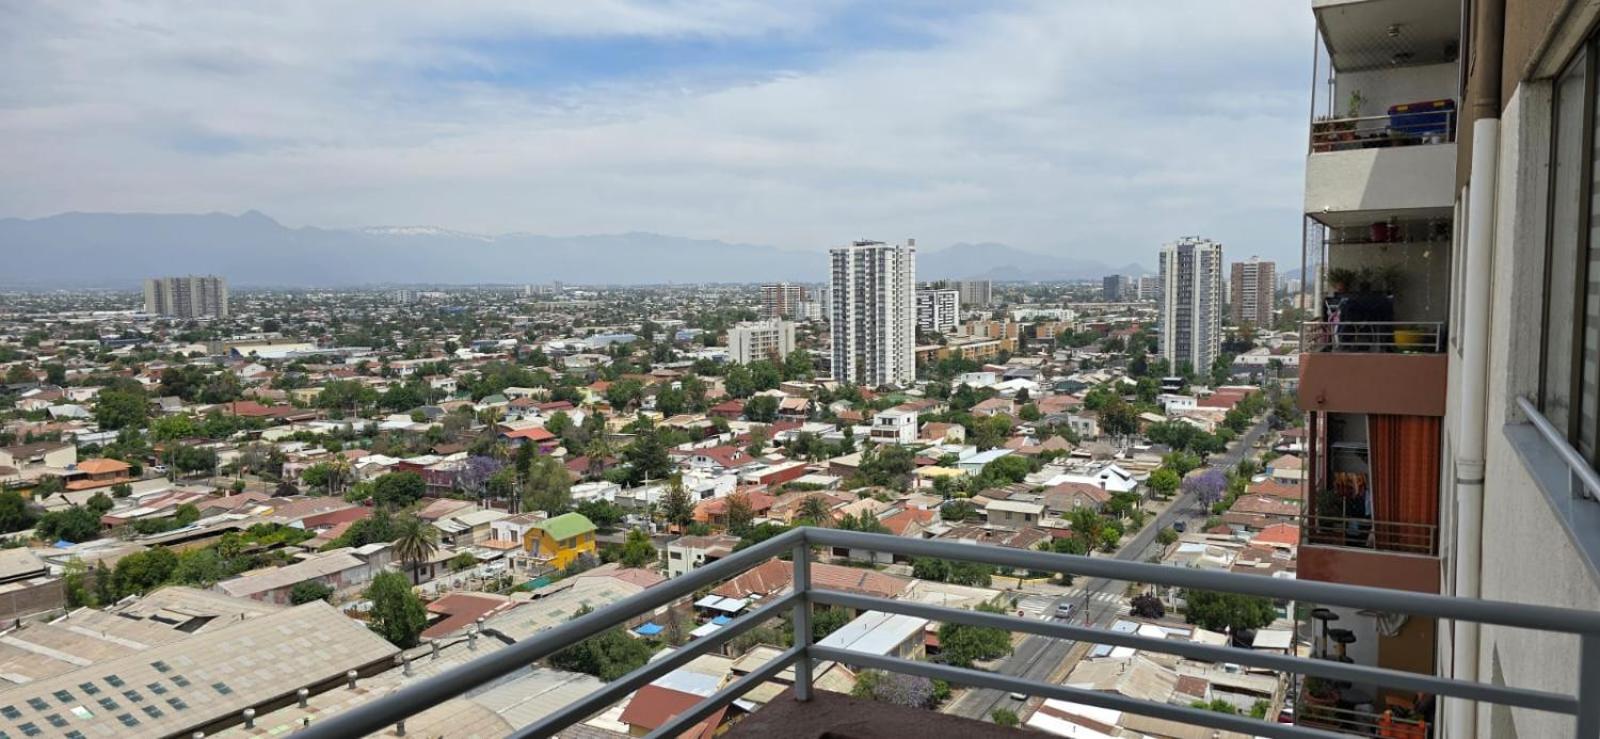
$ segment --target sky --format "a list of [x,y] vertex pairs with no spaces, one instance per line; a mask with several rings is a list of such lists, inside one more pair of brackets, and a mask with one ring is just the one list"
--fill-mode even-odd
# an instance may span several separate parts
[[994,241],[1047,254],[1151,265],[1160,244],[1189,234],[1223,241],[1226,254],[1298,261],[1313,27],[1305,3],[1261,0],[1050,0],[1038,2],[660,0],[365,2],[322,0],[245,3],[0,0],[0,216],[40,217],[66,211],[193,212],[260,210],[292,226],[428,225],[479,233],[597,234],[642,231],[818,251],[854,238],[917,239],[920,246]]

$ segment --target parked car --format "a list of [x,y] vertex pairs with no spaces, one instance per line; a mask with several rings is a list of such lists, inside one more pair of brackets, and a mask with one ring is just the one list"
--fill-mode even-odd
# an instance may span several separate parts
[[1075,604],[1068,602],[1063,602],[1057,605],[1056,614],[1057,619],[1071,619],[1075,614],[1077,609]]
[[1183,533],[1186,531],[1187,525],[1185,521],[1180,520],[1173,523],[1172,527],[1175,532],[1179,533]]

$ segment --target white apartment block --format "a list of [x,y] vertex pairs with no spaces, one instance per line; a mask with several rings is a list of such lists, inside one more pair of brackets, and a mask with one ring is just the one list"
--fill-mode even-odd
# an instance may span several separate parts
[[916,272],[914,239],[902,246],[873,241],[859,241],[830,251],[830,322],[832,330],[832,372],[835,380],[871,387],[908,384],[915,379]]
[[919,414],[914,411],[890,408],[877,414],[872,418],[871,437],[873,443],[905,445],[917,443],[919,428]]
[[917,328],[925,332],[936,333],[953,332],[959,323],[960,315],[960,291],[953,289],[923,289],[916,292]]
[[1198,237],[1185,237],[1164,247],[1160,256],[1160,276],[1162,288],[1158,317],[1160,354],[1170,362],[1175,370],[1185,361],[1197,372],[1207,372],[1220,350],[1223,283],[1222,276],[1222,244]]
[[1137,279],[1137,299],[1140,301],[1159,301],[1161,288],[1159,276],[1151,275],[1142,276]]
[[728,330],[728,350],[730,361],[745,364],[760,360],[780,361],[795,349],[795,324],[782,320],[772,319],[737,324]]
[[154,315],[182,318],[196,318],[207,317],[224,318],[229,315],[228,302],[228,287],[225,279],[217,276],[183,276],[146,279],[144,286],[145,312]]

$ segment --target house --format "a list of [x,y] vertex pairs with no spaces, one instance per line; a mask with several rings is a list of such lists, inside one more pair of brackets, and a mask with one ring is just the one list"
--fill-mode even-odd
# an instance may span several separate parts
[[1016,529],[1039,524],[1045,509],[1045,504],[1008,500],[997,500],[988,504],[985,510],[990,525]]
[[1065,481],[1046,489],[1041,495],[1046,510],[1055,515],[1064,516],[1079,508],[1087,508],[1099,513],[1110,500],[1112,493],[1092,483],[1077,481]]
[[1272,460],[1267,466],[1267,472],[1274,481],[1289,484],[1296,484],[1305,478],[1304,464],[1302,459],[1294,455],[1284,454]]
[[218,583],[213,589],[230,597],[243,598],[283,605],[289,604],[293,587],[303,582],[317,582],[330,586],[336,591],[356,588],[368,582],[391,562],[393,554],[391,544],[373,544],[358,548],[344,548],[304,555],[300,561],[280,567],[275,567],[244,574]]
[[1016,453],[1011,449],[999,448],[971,455],[958,461],[956,466],[968,475],[979,475],[986,465],[1001,458]]
[[533,444],[542,452],[552,449],[559,444],[559,439],[552,433],[541,426],[530,426],[502,432],[499,435],[509,443],[514,445]]
[[[703,700],[706,696],[682,691],[656,684],[648,684],[636,691],[619,717],[619,721],[627,726],[631,736],[645,736],[668,722],[671,718],[687,711]],[[678,735],[692,739],[705,739],[713,734],[728,710],[726,706],[714,712],[703,722]]]
[[533,512],[514,515],[495,520],[490,523],[490,541],[508,541],[517,542],[519,548],[530,530],[538,523],[549,517],[543,512]]
[[922,441],[938,444],[944,443],[961,444],[965,443],[965,427],[958,424],[939,422],[928,422],[922,426],[920,437]]
[[717,446],[691,450],[686,453],[679,453],[689,468],[707,471],[738,471],[760,463],[743,449],[731,446]]
[[996,397],[979,402],[970,409],[970,413],[975,416],[1015,415],[1015,403],[1009,398]]
[[910,660],[921,660],[925,655],[925,637],[930,622],[926,619],[907,615],[868,611],[837,629],[818,642],[818,646],[829,647],[887,657]]
[[80,461],[75,467],[66,484],[67,490],[83,490],[104,487],[131,480],[130,465],[119,460],[104,458],[95,458]]
[[21,470],[31,467],[45,467],[59,469],[66,469],[77,463],[77,450],[75,444],[49,441],[3,447],[0,447],[0,466],[15,468]]
[[874,443],[885,444],[908,445],[916,443],[918,435],[918,413],[913,411],[892,408],[876,414],[873,418],[870,437]]
[[667,577],[677,578],[703,565],[717,560],[730,554],[740,541],[740,537],[729,534],[718,534],[707,536],[684,536],[667,543]]
[[776,501],[775,497],[764,492],[750,491],[700,501],[695,507],[693,517],[695,521],[717,527],[725,527],[729,525],[728,511],[731,499],[735,496],[742,496],[749,505],[751,513],[757,518],[765,517]]
[[583,515],[576,513],[568,513],[538,522],[527,530],[523,540],[526,557],[550,568],[565,569],[582,555],[596,555],[595,525]]

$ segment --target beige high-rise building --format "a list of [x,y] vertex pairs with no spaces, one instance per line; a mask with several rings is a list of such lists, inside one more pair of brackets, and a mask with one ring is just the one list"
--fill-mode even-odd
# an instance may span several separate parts
[[779,362],[795,349],[795,324],[777,319],[738,323],[728,330],[728,344],[730,361],[744,364],[760,360]]
[[1258,327],[1271,327],[1275,298],[1276,272],[1274,262],[1261,260],[1253,256],[1244,262],[1232,262],[1230,276],[1230,318],[1236,326],[1247,322]]
[[228,300],[229,296],[226,279],[218,276],[196,276],[151,278],[147,279],[144,286],[145,312],[153,315],[181,318],[224,318],[229,316]]
[[1198,237],[1186,237],[1164,247],[1160,257],[1161,292],[1158,320],[1160,354],[1170,362],[1174,371],[1186,362],[1196,372],[1207,373],[1220,350],[1221,336],[1221,311],[1223,303],[1222,262],[1222,244]]

